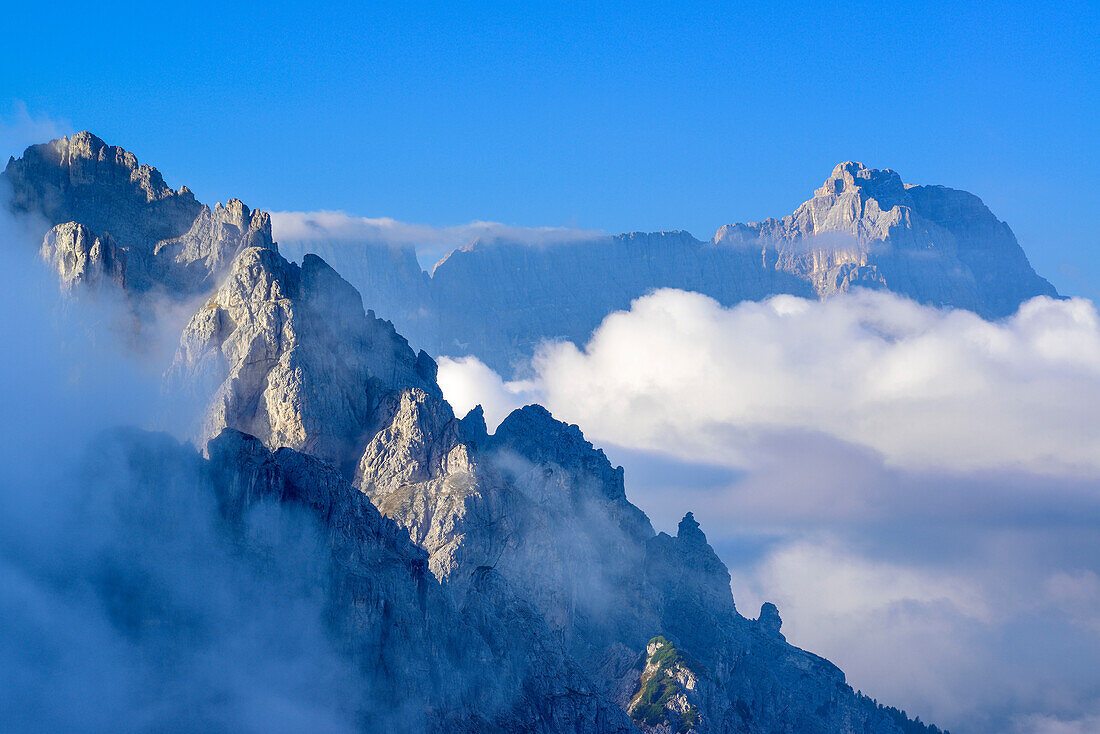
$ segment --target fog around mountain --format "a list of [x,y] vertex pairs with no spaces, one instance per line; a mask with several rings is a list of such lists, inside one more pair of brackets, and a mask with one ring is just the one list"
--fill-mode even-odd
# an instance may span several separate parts
[[[788,218],[725,228],[708,244],[681,233],[613,236],[487,227],[426,275],[415,246],[432,232],[361,221],[323,257],[278,242],[280,219],[233,200],[210,208],[126,151],[85,132],[31,149],[6,168],[4,222],[6,324],[4,454],[5,694],[16,723],[107,727],[129,717],[136,729],[185,722],[197,728],[364,730],[374,728],[543,731],[929,731],[914,715],[955,731],[1086,732],[1097,719],[1096,423],[1090,411],[1100,384],[1100,319],[1090,301],[1060,298],[1030,267],[1009,229],[969,193],[903,184],[896,173],[842,163],[809,202]],[[369,226],[392,240],[348,251]]]

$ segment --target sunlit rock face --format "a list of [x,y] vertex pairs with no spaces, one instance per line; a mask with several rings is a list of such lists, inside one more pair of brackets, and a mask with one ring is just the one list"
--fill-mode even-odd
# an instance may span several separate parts
[[[116,261],[124,259],[127,291],[140,299],[147,292],[179,299],[213,289],[236,254],[248,247],[273,248],[269,214],[253,211],[236,199],[212,209],[198,202],[188,188],[170,189],[157,169],[139,163],[135,155],[121,148],[108,145],[91,133],[82,132],[44,144],[29,147],[19,159],[11,159],[2,175],[11,188],[11,208],[45,221],[48,227],[70,223],[83,227],[93,238],[112,243]],[[58,270],[63,282],[72,274]],[[64,267],[64,261],[51,261],[56,267]]]
[[123,290],[126,285],[127,259],[125,251],[117,245],[109,234],[98,237],[86,226],[72,221],[52,227],[43,240],[40,255],[58,275],[62,289],[70,293],[75,289],[82,286],[94,289],[112,285]]
[[301,266],[289,262],[272,249],[253,247],[240,252],[219,289],[195,314],[185,328],[168,379],[172,389],[213,391],[199,439],[211,438],[227,426],[255,435],[274,448],[285,446],[313,453],[339,466],[354,462],[368,432],[373,432],[376,410],[392,391],[417,387],[442,400],[435,378],[435,363],[425,354],[416,354],[390,324],[364,311],[359,294],[317,256],[307,256]]
[[944,187],[904,184],[896,171],[869,169],[856,161],[838,164],[825,184],[792,214],[782,219],[722,227],[715,236],[714,243],[757,248],[764,266],[788,272],[810,283],[818,297],[824,298],[858,286],[887,289],[922,303],[968,309],[988,318],[1007,316],[1026,299],[1040,295],[1057,295],[1052,285],[1034,272],[1009,227],[995,217],[976,195]]

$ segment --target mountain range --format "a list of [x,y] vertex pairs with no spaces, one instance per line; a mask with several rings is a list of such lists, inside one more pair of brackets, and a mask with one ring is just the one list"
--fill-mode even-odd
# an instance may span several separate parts
[[294,228],[293,238],[279,241],[283,254],[294,260],[312,252],[325,258],[411,341],[437,355],[474,356],[508,377],[525,364],[543,340],[562,339],[582,344],[609,313],[629,308],[631,301],[659,288],[675,288],[709,295],[725,306],[778,294],[822,299],[857,288],[886,289],[924,304],[970,310],[988,319],[1009,316],[1025,300],[1039,295],[1056,296],[1055,288],[1033,270],[1011,230],[973,194],[945,187],[905,184],[895,171],[868,169],[860,163],[838,164],[814,196],[784,218],[724,226],[705,243],[682,231],[625,234],[530,244],[490,237],[479,239],[444,256],[428,274],[421,270],[413,247],[346,235],[327,237],[324,226]]
[[[628,478],[573,425],[562,423],[537,404],[514,411],[490,434],[480,408],[457,417],[439,389],[433,356],[459,347],[496,367],[511,368],[543,338],[583,338],[609,312],[658,286],[699,290],[727,303],[781,293],[824,298],[853,287],[888,288],[921,301],[1002,317],[1033,295],[1056,295],[1051,285],[1034,273],[1010,230],[969,193],[903,184],[896,173],[841,163],[811,200],[785,219],[725,227],[706,244],[682,232],[626,235],[540,247],[484,241],[451,253],[426,276],[411,251],[363,242],[275,243],[269,215],[234,200],[209,208],[129,153],[86,132],[30,148],[5,168],[13,211],[42,228],[41,255],[73,300],[117,293],[143,329],[171,328],[157,316],[167,304],[192,310],[164,376],[165,391],[195,396],[194,448],[154,434],[127,432],[107,438],[156,484],[156,467],[186,463],[197,477],[194,492],[210,497],[233,552],[251,553],[271,539],[245,520],[268,503],[303,514],[321,539],[308,575],[285,581],[322,590],[325,628],[334,646],[357,669],[361,729],[575,732],[784,732],[886,734],[939,731],[853,691],[836,665],[786,642],[778,609],[766,602],[753,619],[737,610],[728,571],[690,511],[673,535],[655,532],[647,516],[628,500]],[[130,610],[145,624],[173,625],[160,604],[149,602]]]

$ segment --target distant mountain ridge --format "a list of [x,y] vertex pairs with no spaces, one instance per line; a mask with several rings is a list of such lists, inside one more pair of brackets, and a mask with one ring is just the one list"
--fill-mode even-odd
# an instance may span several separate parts
[[944,187],[904,184],[897,173],[847,162],[838,164],[814,196],[785,218],[723,226],[710,241],[701,241],[686,232],[632,233],[537,246],[502,240],[480,240],[451,252],[437,263],[429,277],[421,271],[412,248],[371,241],[283,240],[282,252],[295,261],[310,251],[321,255],[354,284],[377,311],[389,318],[413,343],[437,355],[474,355],[505,375],[524,362],[543,339],[560,339],[583,343],[609,312],[628,308],[632,300],[660,287],[702,292],[726,306],[779,294],[824,299],[857,287],[888,290],[928,305],[966,309],[988,318],[1006,317],[1031,296],[1057,296],[1054,286],[1035,273],[1008,225],[996,218],[976,195]]

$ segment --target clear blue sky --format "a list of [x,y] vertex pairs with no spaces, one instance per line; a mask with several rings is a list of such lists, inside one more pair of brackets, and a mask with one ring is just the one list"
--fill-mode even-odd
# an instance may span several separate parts
[[1013,227],[1038,269],[1066,292],[1100,296],[1100,168],[1096,144],[1100,126],[1100,2],[1058,4],[964,3],[716,4],[443,4],[390,3],[333,10],[307,4],[238,6],[201,3],[8,3],[0,70],[0,110],[21,100],[29,110],[92,131],[162,169],[171,185],[188,184],[204,202],[237,196],[251,205],[271,209],[330,209],[439,225],[486,219],[521,225],[574,225],[611,231],[683,228],[704,239],[723,223],[788,214],[843,159],[896,169],[911,183],[940,183],[974,191]]

